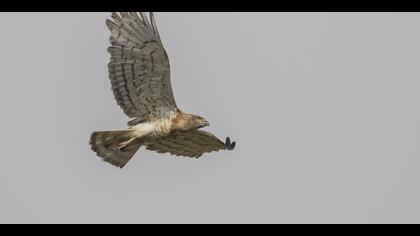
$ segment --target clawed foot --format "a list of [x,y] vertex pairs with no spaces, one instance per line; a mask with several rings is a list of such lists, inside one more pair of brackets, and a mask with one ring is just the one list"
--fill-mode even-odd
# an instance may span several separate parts
[[124,149],[127,148],[130,143],[136,139],[134,138],[129,139],[128,141],[122,142],[118,144],[118,149],[122,151],[126,150]]
[[232,142],[231,144],[231,141],[229,137],[227,137],[226,140],[225,145],[225,149],[228,150],[234,150],[235,146],[236,146],[236,142]]

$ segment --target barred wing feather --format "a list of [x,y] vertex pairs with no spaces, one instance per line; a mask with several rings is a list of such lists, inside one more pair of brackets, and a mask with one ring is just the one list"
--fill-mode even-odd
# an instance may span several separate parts
[[194,158],[200,158],[203,154],[226,149],[231,150],[235,148],[235,142],[231,143],[229,138],[227,138],[225,143],[224,143],[212,134],[201,130],[193,130],[191,131],[179,131],[167,137],[156,140],[147,144],[146,149],[160,153],[169,153],[173,155],[189,157]]
[[118,104],[124,111],[126,115],[132,118],[141,118],[147,120],[152,120],[167,117],[177,106],[173,95],[170,77],[170,66],[167,54],[162,44],[156,25],[153,13],[150,14],[151,23],[143,12],[139,14],[132,12],[131,13],[123,12],[121,13],[112,13],[113,21],[107,19],[107,25],[111,32],[110,41],[112,46],[108,50],[111,55],[111,60],[108,66],[111,83],[113,92]]

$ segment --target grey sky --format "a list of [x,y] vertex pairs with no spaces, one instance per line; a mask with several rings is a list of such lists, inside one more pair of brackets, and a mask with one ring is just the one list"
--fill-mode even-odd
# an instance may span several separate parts
[[127,119],[114,100],[107,75],[109,33],[104,23],[110,13],[0,13],[0,26],[3,36],[0,40],[0,66],[1,70],[0,105],[3,109],[0,120],[0,141],[3,151],[0,169],[0,223],[420,223],[419,187],[420,125],[419,103],[420,99],[420,14],[414,13],[156,13],[162,38],[171,60],[173,89],[180,109],[207,117],[211,124],[209,130],[221,138],[229,136],[238,142],[236,151],[214,153],[197,160],[177,158],[141,150],[122,171],[102,162],[89,148],[88,141],[91,131],[124,129]]

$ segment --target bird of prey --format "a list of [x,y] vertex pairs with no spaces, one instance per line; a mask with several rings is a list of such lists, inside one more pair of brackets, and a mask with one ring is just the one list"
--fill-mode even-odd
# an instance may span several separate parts
[[168,56],[163,46],[157,27],[156,21],[153,12],[148,17],[145,13],[125,12],[112,13],[112,20],[107,20],[106,23],[111,33],[110,41],[111,45],[108,49],[111,57],[108,67],[112,90],[117,103],[128,117],[132,118],[126,130],[95,132],[90,136],[90,145],[93,151],[106,162],[120,168],[124,167],[142,145],[145,149],[161,153],[168,153],[172,155],[199,158],[205,153],[222,150],[233,150],[236,143],[230,141],[229,136],[224,143],[212,134],[199,129],[209,126],[209,122],[200,116],[187,113],[180,110],[175,102],[170,79],[170,65]]

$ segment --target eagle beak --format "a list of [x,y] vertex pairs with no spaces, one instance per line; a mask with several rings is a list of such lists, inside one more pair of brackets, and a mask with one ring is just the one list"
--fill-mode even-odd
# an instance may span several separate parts
[[204,124],[205,127],[210,126],[210,123],[207,121],[205,121]]

